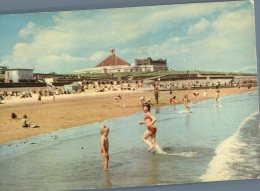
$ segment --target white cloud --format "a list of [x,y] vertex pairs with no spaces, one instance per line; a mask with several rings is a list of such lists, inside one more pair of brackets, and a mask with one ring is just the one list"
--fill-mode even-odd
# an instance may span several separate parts
[[58,55],[60,56],[55,55],[51,55],[43,57],[39,60],[39,62],[43,62],[44,63],[48,62],[53,63],[65,62],[66,63],[79,63],[88,61],[88,59],[80,57],[75,57],[68,55],[62,54],[64,55]]
[[107,52],[101,51],[96,51],[98,52],[94,52],[89,58],[90,61],[96,62],[102,59],[106,56],[107,56]]
[[[167,58],[170,68],[181,69],[185,66],[187,69],[222,70],[235,71],[241,68],[246,68],[252,72],[252,71],[256,70],[255,38],[254,25],[254,19],[251,11],[245,10],[238,10],[240,11],[227,12],[223,13],[212,21],[202,19],[197,23],[189,27],[187,36],[181,37],[173,37],[166,39],[164,43],[146,47],[142,47],[139,51],[139,54],[147,56],[152,55],[154,59],[163,58]],[[203,34],[195,38],[189,35],[196,34],[203,31],[207,31],[208,30],[211,32],[206,35]]]
[[[35,39],[33,43],[39,45],[34,45],[42,50],[45,50],[46,46],[52,51],[58,50],[63,51],[61,50],[83,49],[91,45],[93,48],[97,46],[102,46],[105,48],[128,42],[139,38],[150,33],[154,33],[165,28],[169,27],[167,23],[173,24],[174,23],[178,23],[191,18],[198,18],[210,14],[223,8],[239,5],[236,3],[210,3],[205,6],[200,4],[179,5],[169,6],[153,7],[145,8],[141,7],[137,8],[122,9],[100,10],[65,12],[61,12],[53,17],[55,25],[40,32],[38,30],[35,34]],[[25,29],[29,28],[29,24]]]
[[[5,59],[2,63],[12,62],[12,65],[27,66],[35,66],[47,71],[57,69],[57,72],[70,71],[75,68],[80,69],[83,65],[86,67],[95,65],[108,54],[109,47],[125,47],[120,49],[120,54],[128,56],[131,55],[132,59],[147,56],[151,56],[155,58],[166,58],[172,60],[179,56],[187,55],[194,51],[193,59],[195,57],[198,63],[201,59],[198,56],[202,51],[205,56],[205,60],[212,60],[216,56],[215,52],[234,49],[240,46],[249,47],[247,38],[253,41],[251,37],[245,37],[245,27],[251,28],[253,23],[252,19],[244,16],[246,13],[236,12],[226,13],[216,19],[213,22],[207,17],[223,10],[234,9],[241,6],[241,2],[221,2],[223,3],[194,4],[154,7],[145,8],[141,7],[137,8],[121,9],[61,12],[53,17],[53,26],[42,27],[40,22],[37,24],[30,22],[19,32],[20,37],[25,38],[30,36],[32,40],[28,43],[22,43],[18,42],[13,49],[13,55]],[[179,35],[168,39],[162,44],[146,46],[145,43],[137,49],[128,48],[128,45],[136,41],[141,41],[151,34],[156,34],[180,25],[185,22],[191,20],[200,20],[195,24],[190,26],[187,32],[188,36]],[[191,35],[197,35],[210,29],[214,30],[212,34],[192,42]]]
[[25,27],[19,31],[19,36],[22,38],[26,38],[31,35],[33,35],[39,32],[40,30],[41,29],[37,28],[35,23],[31,22],[30,22],[25,26],[27,27]]
[[201,33],[207,30],[211,27],[211,25],[210,21],[206,20],[208,19],[202,18],[199,22],[194,25],[191,25],[188,30],[188,34],[191,35],[196,35]]

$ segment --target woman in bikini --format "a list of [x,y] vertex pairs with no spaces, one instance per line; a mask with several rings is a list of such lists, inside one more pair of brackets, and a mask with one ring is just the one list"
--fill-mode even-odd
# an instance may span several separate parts
[[[155,126],[154,128],[154,123],[156,122],[156,118],[155,117],[151,115],[150,110],[150,104],[144,104],[143,106],[143,110],[145,114],[144,117],[144,121],[139,122],[140,125],[145,124],[147,128],[142,138],[143,142],[149,146],[148,151],[150,151],[150,150],[158,145],[156,141],[156,132],[157,130]],[[147,139],[150,137],[151,137],[151,142]]]

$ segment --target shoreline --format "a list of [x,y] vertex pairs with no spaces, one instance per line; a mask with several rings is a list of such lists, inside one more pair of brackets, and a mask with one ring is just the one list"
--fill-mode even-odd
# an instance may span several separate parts
[[[140,100],[141,95],[147,98],[152,98],[154,104],[154,99],[153,92],[149,91],[123,91],[121,92],[106,92],[90,94],[84,93],[75,95],[69,94],[66,98],[60,99],[61,97],[57,96],[55,102],[53,102],[51,97],[47,100],[40,103],[37,101],[14,103],[0,105],[1,112],[0,119],[0,144],[5,144],[14,141],[22,140],[45,133],[48,133],[62,129],[69,128],[73,128],[89,124],[132,114],[142,111]],[[182,90],[180,91],[174,91],[172,95],[176,95],[178,104],[182,104],[182,99],[184,94],[189,94],[189,98],[193,101],[193,92],[199,92],[199,101],[206,99],[203,95],[204,90]],[[39,128],[24,128],[20,127],[21,123],[20,119],[14,120],[10,119],[11,112],[15,112],[19,118],[25,113],[28,115],[30,123],[39,125]],[[237,88],[220,88],[221,96],[245,93],[245,92],[257,90],[257,86],[250,89],[244,88],[239,89]],[[160,92],[159,104],[151,106],[154,108],[170,105],[169,100],[170,96],[168,91],[166,92]],[[207,99],[210,99],[215,97],[216,89],[207,89]],[[119,94],[123,96],[119,107],[114,101],[114,97]]]

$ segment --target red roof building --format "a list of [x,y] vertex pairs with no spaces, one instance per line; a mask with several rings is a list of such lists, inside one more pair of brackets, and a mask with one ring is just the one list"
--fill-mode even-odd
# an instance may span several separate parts
[[98,67],[114,66],[130,66],[130,64],[126,61],[116,56],[115,51],[115,49],[110,49],[110,51],[109,56],[97,65],[95,66]]
[[114,47],[109,52],[109,56],[93,68],[89,68],[81,70],[75,71],[73,72],[78,74],[87,73],[108,73],[129,72],[149,72],[160,71],[164,71],[168,70],[166,60],[158,59],[160,60],[152,60],[151,58],[140,60],[136,59],[136,63],[131,65],[126,61],[116,56]]

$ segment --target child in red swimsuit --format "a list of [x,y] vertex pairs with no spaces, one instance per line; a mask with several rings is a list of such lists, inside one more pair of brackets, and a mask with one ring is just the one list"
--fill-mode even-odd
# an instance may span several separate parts
[[172,96],[169,101],[169,102],[171,105],[175,105],[177,103],[176,98],[176,96]]
[[[147,129],[144,134],[142,139],[144,143],[148,145],[149,146],[148,151],[149,151],[154,147],[157,145],[156,138],[156,134],[157,130],[155,126],[154,128],[154,123],[156,122],[156,118],[155,117],[151,115],[150,110],[150,105],[148,104],[144,104],[143,109],[145,114],[144,119],[144,121],[139,122],[140,125],[145,124],[146,124]],[[151,137],[152,142],[149,141],[148,138]]]

